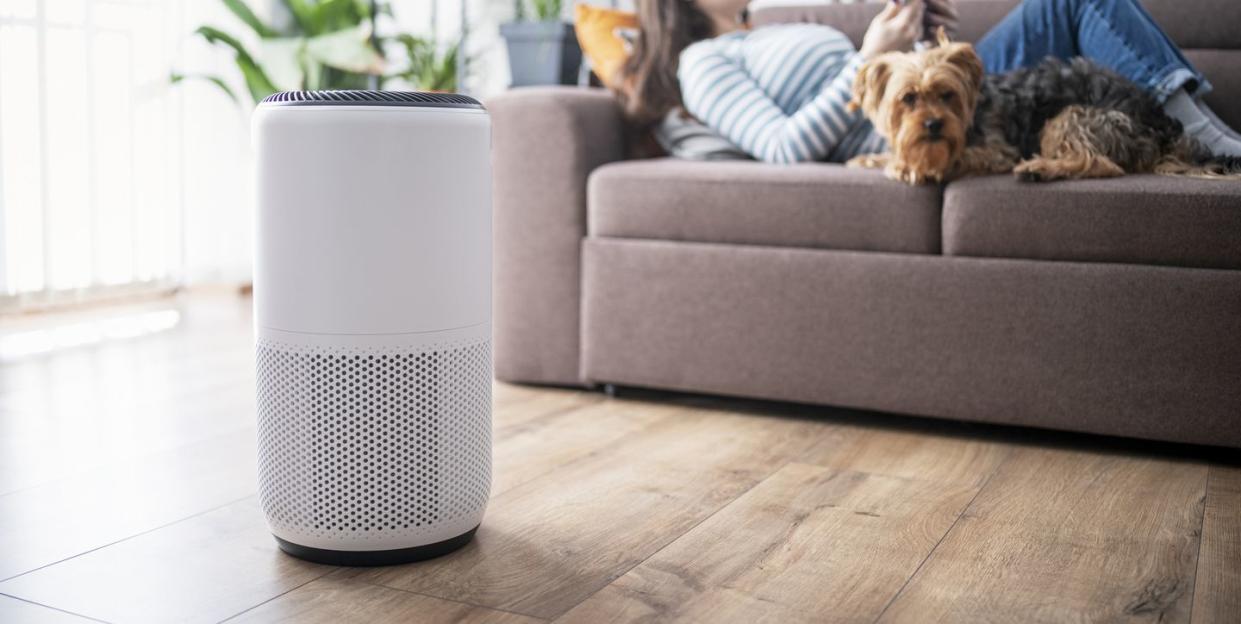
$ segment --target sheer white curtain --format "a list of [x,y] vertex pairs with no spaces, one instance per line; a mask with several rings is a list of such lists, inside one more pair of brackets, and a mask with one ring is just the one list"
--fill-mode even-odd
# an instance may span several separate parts
[[105,293],[165,288],[196,280],[246,280],[249,270],[250,208],[245,111],[206,84],[169,85],[170,69],[227,71],[228,57],[190,38],[193,28],[205,21],[226,24],[229,17],[217,3],[187,0],[2,0],[0,8],[0,307],[10,308],[88,298]]

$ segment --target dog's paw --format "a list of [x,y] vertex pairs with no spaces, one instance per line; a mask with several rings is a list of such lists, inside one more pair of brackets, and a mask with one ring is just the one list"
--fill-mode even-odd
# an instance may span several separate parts
[[1070,158],[1047,158],[1038,156],[1022,162],[1013,169],[1019,180],[1039,182],[1119,177],[1126,174],[1124,169],[1106,156],[1098,154],[1089,154]]
[[889,164],[885,169],[885,173],[888,178],[911,185],[936,184],[940,183],[944,177],[943,173],[935,172],[925,172],[897,164]]
[[1024,170],[1018,169],[1014,169],[1013,173],[1018,181],[1034,183],[1045,181],[1042,173],[1038,171],[1030,169]]
[[1017,180],[1024,182],[1040,182],[1053,180],[1055,177],[1050,175],[1051,169],[1045,160],[1039,159],[1032,159],[1021,162],[1013,168],[1013,173]]
[[846,162],[846,167],[861,168],[878,169],[885,168],[888,164],[891,158],[886,154],[866,154],[854,157]]

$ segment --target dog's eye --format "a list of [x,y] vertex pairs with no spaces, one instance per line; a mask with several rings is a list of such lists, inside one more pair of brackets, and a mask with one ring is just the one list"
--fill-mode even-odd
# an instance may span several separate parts
[[904,104],[912,106],[917,100],[917,95],[911,92],[904,95],[901,100]]
[[941,97],[942,102],[946,103],[952,101],[956,95],[950,91],[948,92],[944,92]]

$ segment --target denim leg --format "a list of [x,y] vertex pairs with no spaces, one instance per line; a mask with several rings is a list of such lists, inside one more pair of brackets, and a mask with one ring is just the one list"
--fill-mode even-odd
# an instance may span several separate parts
[[1084,56],[1146,87],[1161,101],[1182,87],[1198,96],[1210,92],[1210,84],[1192,66],[1145,10],[1134,0],[1025,0],[980,40],[976,46],[988,73],[999,73],[1036,64],[1049,55],[1063,59]]

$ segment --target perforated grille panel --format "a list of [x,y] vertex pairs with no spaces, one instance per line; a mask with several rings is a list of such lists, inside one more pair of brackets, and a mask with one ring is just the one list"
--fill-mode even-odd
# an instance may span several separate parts
[[262,341],[257,345],[260,495],[271,524],[303,535],[360,540],[397,538],[433,532],[438,525],[481,516],[489,494],[491,471],[491,358],[489,341],[447,345],[411,352],[393,349],[351,350],[297,347]]

